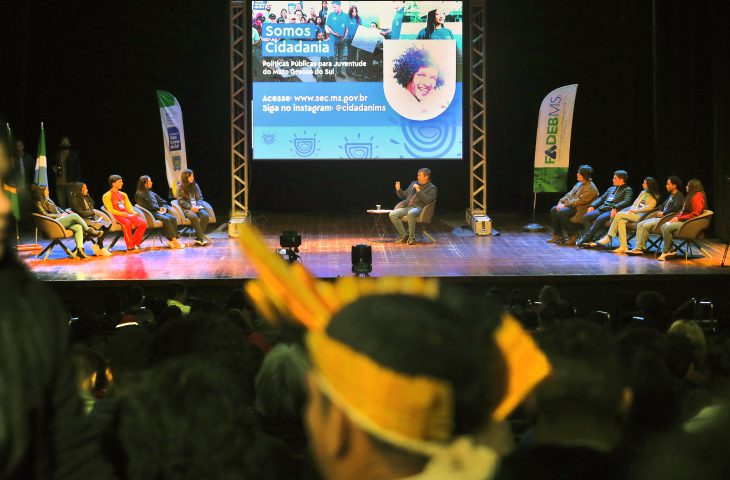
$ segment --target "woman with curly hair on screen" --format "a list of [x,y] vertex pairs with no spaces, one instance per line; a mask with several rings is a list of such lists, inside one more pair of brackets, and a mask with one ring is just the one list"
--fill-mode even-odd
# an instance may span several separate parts
[[443,76],[426,51],[415,47],[411,47],[395,60],[393,67],[394,77],[399,85],[406,89],[419,102],[423,101],[437,89],[444,85],[444,81]]

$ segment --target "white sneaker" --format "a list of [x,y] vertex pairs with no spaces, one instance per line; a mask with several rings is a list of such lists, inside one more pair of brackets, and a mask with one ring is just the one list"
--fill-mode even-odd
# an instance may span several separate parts
[[676,253],[674,252],[665,252],[667,253],[663,253],[658,257],[658,261],[666,261],[668,258],[676,256]]
[[168,244],[168,248],[173,249],[177,248],[174,242],[175,241],[168,241],[167,246]]
[[92,243],[91,247],[92,251],[95,256],[101,256],[101,249],[96,243]]
[[619,247],[613,250],[613,253],[623,254],[628,252],[628,248],[619,246]]
[[611,243],[611,237],[607,236],[605,236],[596,242],[599,245],[604,245],[604,246],[612,244]]
[[100,250],[100,254],[103,256],[112,256],[112,255],[107,248],[103,248],[101,249]]

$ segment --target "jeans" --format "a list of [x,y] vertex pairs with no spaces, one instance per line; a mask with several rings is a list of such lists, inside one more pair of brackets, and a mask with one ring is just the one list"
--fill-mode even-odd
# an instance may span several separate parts
[[177,227],[177,223],[176,219],[172,214],[168,212],[164,213],[155,212],[151,212],[153,217],[163,223],[163,232],[166,238],[170,241],[178,236]]
[[619,244],[621,248],[627,248],[627,240],[626,225],[630,222],[635,222],[642,216],[638,213],[618,212],[611,223],[607,236],[614,237],[618,232],[619,240]]
[[[347,48],[347,62],[353,62],[357,61],[358,52],[357,48],[352,46],[352,39],[348,39],[346,42]],[[358,70],[358,67],[347,67],[346,72],[351,76],[353,72]]]
[[[345,55],[345,41],[343,40],[335,39],[335,45],[334,43],[335,50],[335,54],[334,58],[335,62],[344,62],[346,58]],[[344,74],[345,70],[345,66],[335,66],[336,73],[340,74]]]
[[640,249],[645,249],[647,241],[651,232],[655,229],[658,224],[663,218],[659,217],[657,218],[653,218],[642,221],[637,224],[636,235],[636,244],[635,248]]
[[576,214],[577,210],[573,207],[564,207],[560,209],[555,206],[550,209],[550,215],[551,225],[555,235],[564,237],[571,234],[573,229],[570,222],[570,218]]
[[[406,237],[408,235],[411,238],[415,238],[415,230],[418,216],[420,216],[421,208],[411,206],[401,207],[390,212],[389,217],[395,228],[400,238]],[[408,217],[408,233],[407,235],[403,225],[402,218],[406,216]]]
[[673,244],[673,236],[682,226],[685,222],[679,221],[675,222],[668,222],[662,225],[661,229],[661,233],[663,238],[663,253],[668,253],[671,251]]
[[79,215],[74,213],[65,215],[56,219],[60,224],[74,233],[74,238],[77,248],[83,250],[84,234],[89,227]]
[[197,213],[191,210],[184,210],[185,215],[191,222],[191,224],[195,230],[197,239],[201,240],[205,240],[205,232],[208,225],[210,219],[205,209],[200,209]]
[[583,218],[584,234],[584,240],[588,241],[591,240],[595,240],[599,232],[604,228],[604,224],[610,219],[610,211],[595,210],[585,214]]

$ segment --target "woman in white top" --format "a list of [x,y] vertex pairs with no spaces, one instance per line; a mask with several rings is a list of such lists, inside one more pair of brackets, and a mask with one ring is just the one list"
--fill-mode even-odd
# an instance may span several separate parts
[[619,240],[619,247],[613,251],[616,253],[625,253],[628,249],[626,234],[626,225],[630,222],[636,222],[641,218],[642,214],[653,211],[658,203],[660,196],[658,185],[656,181],[653,177],[646,177],[642,184],[643,190],[637,197],[632,205],[619,212],[614,216],[607,235],[600,239],[596,244],[607,246],[611,245],[612,239],[618,232]]

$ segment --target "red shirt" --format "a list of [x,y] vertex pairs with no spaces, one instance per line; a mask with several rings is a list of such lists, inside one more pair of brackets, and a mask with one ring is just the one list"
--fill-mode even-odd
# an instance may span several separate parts
[[705,208],[705,199],[703,193],[698,192],[693,195],[690,201],[689,210],[687,208],[687,203],[685,203],[685,206],[682,211],[675,217],[679,221],[685,221],[698,216],[701,215]]
[[117,191],[111,191],[111,201],[114,208],[120,211],[127,211],[124,196]]

